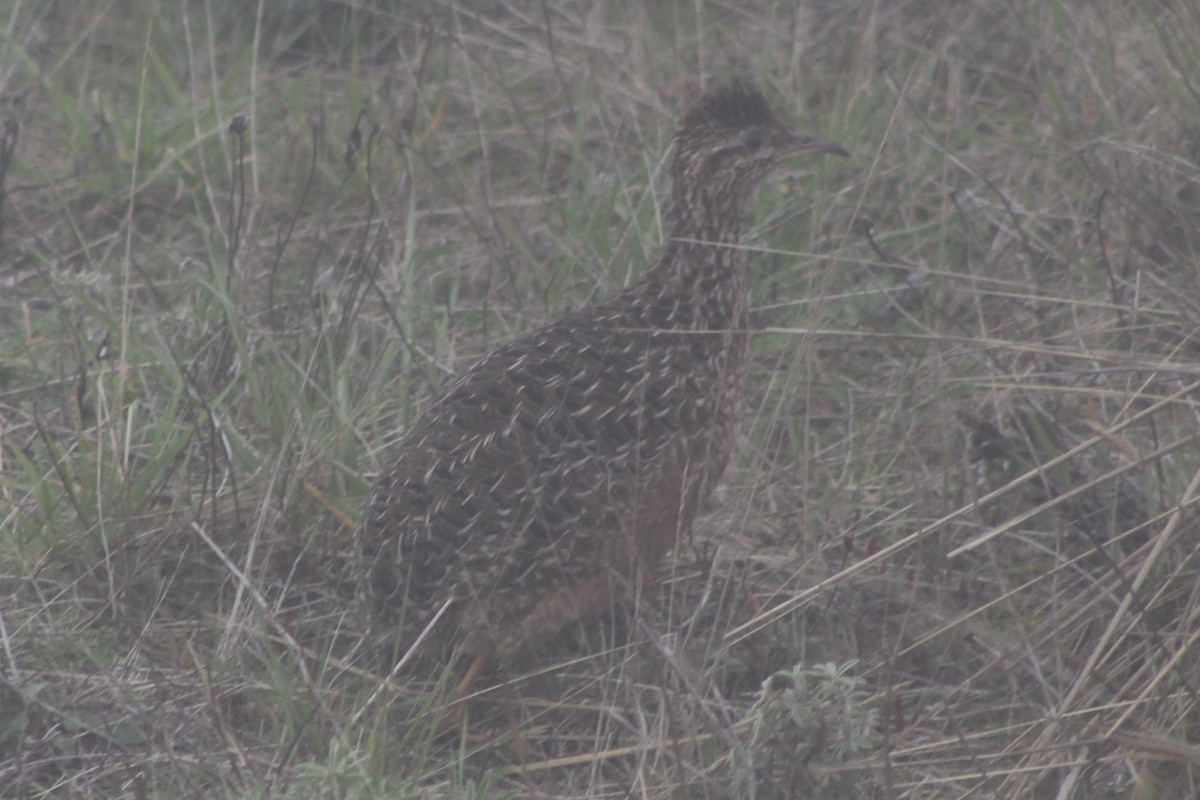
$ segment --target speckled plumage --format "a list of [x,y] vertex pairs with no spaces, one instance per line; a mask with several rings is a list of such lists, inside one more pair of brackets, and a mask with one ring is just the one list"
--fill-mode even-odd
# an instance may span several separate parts
[[778,159],[807,152],[845,153],[835,144],[788,131],[752,86],[738,80],[705,96],[683,117],[676,137],[668,218],[669,240],[640,280],[611,298],[580,309],[497,348],[468,369],[405,433],[373,488],[358,536],[360,594],[375,617],[393,622],[403,610],[407,630],[420,631],[451,598],[433,633],[447,642],[473,636],[473,647],[510,652],[609,607],[690,530],[698,508],[723,473],[732,447],[747,360],[748,311],[743,262],[738,246],[742,221],[755,188]]

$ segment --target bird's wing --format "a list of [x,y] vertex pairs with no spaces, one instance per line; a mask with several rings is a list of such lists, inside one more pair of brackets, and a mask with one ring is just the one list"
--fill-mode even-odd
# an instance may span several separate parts
[[466,583],[522,584],[522,590],[537,593],[537,580],[571,581],[603,568],[597,561],[607,538],[620,536],[630,526],[639,491],[647,486],[670,443],[689,424],[682,395],[699,391],[669,363],[671,348],[663,346],[662,336],[683,336],[631,328],[629,321],[600,307],[600,318],[569,316],[500,347],[470,368],[409,430],[398,445],[392,465],[377,482],[366,512],[359,544],[372,565],[377,589],[408,592],[410,602],[436,604],[436,597],[411,597],[413,591],[493,591],[494,587]]

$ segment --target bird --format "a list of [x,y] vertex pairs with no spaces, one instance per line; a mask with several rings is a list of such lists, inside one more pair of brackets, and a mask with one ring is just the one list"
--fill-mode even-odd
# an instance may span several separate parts
[[464,371],[399,437],[371,489],[355,539],[357,594],[371,620],[431,642],[464,647],[475,658],[458,688],[462,695],[487,663],[524,654],[568,627],[599,616],[638,588],[672,548],[689,536],[698,511],[720,480],[732,453],[748,364],[749,308],[741,235],[756,188],[780,161],[807,154],[849,155],[840,144],[787,128],[752,82],[738,76],[708,91],[683,114],[674,137],[663,247],[637,280],[608,298],[593,302],[495,348]]

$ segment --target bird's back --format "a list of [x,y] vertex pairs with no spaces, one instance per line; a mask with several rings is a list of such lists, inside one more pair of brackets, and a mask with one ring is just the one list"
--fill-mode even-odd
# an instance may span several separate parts
[[[458,607],[448,631],[466,622],[473,630],[505,631],[488,637],[511,647],[604,607],[612,594],[650,566],[690,528],[699,500],[723,470],[731,442],[737,392],[720,388],[739,381],[745,358],[745,326],[734,318],[745,309],[728,305],[704,316],[689,294],[649,276],[609,300],[577,311],[496,349],[473,366],[409,428],[373,488],[358,543],[366,564],[366,590],[375,611],[392,618],[404,608],[407,623],[423,624],[450,597]],[[593,595],[571,598],[570,588],[582,586]],[[576,608],[544,609],[554,598]]]

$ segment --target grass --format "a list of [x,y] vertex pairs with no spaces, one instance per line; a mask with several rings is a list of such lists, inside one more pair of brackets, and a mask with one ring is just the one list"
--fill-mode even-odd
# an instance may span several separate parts
[[[0,25],[0,664],[0,782],[12,796],[441,797],[1188,798],[1200,794],[1197,370],[1200,240],[1200,16],[1191,3],[834,4],[284,3],[167,6],[115,0],[88,4],[11,3]],[[366,659],[350,603],[349,556],[355,518],[388,447],[453,374],[499,342],[629,282],[660,246],[665,157],[675,117],[702,83],[734,71],[752,74],[789,121],[849,146],[855,156],[793,164],[761,191],[749,242],[759,334],[739,457],[694,537],[637,603],[562,641],[528,670],[494,675],[469,710],[474,727],[508,732],[495,741],[442,740],[433,735],[452,670]]]

